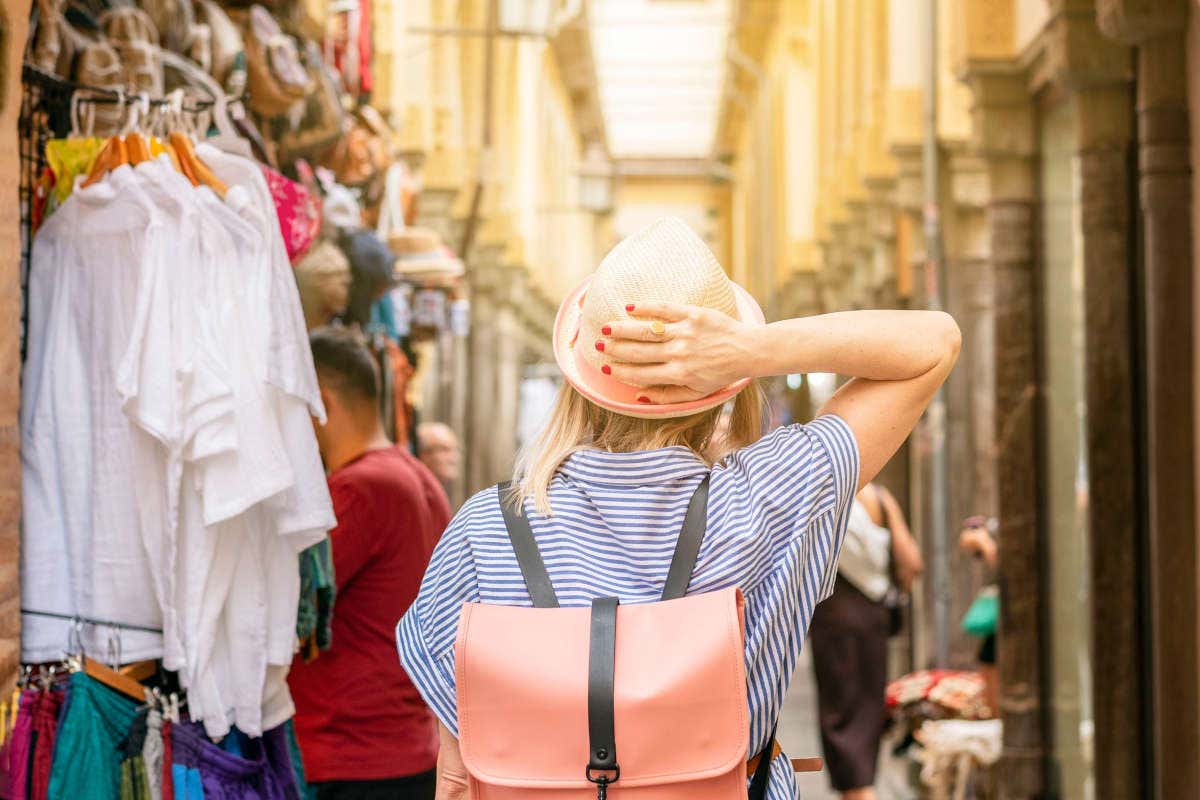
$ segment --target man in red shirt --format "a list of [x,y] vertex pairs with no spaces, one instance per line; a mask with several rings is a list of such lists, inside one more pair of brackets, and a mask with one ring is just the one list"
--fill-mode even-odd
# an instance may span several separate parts
[[394,446],[385,436],[378,413],[379,381],[376,364],[358,335],[346,329],[318,329],[310,337],[327,424],[315,428],[338,524],[330,535],[337,591],[332,619],[332,645],[311,663],[297,657],[288,680],[296,705],[295,727],[308,781],[315,787],[317,800],[434,800],[438,739],[435,719],[400,665],[394,637],[395,625],[414,599],[435,544],[452,515],[444,492],[429,470],[404,449]]

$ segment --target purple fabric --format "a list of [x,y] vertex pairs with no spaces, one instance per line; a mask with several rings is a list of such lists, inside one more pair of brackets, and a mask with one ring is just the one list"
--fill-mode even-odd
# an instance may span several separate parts
[[174,763],[199,771],[205,800],[299,800],[285,734],[281,727],[265,732],[263,739],[248,739],[242,744],[246,757],[240,757],[226,751],[206,738],[200,725],[196,723],[182,723],[171,726],[172,756]]
[[7,776],[7,785],[0,788],[7,791],[3,794],[11,800],[28,800],[28,784],[35,704],[40,693],[37,689],[24,689],[20,695],[17,720],[4,753]]

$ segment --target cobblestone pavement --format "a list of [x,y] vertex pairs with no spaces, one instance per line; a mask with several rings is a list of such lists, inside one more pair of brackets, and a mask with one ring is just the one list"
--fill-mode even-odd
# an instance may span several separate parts
[[[806,649],[801,658],[785,706],[780,724],[779,739],[788,754],[794,757],[818,756],[822,754],[816,713],[816,689],[811,660]],[[877,787],[879,800],[913,800],[917,795],[909,786],[907,778],[907,761],[888,757],[886,741],[881,758]],[[804,773],[796,775],[801,800],[838,800],[839,795],[831,789],[827,770],[820,773]]]

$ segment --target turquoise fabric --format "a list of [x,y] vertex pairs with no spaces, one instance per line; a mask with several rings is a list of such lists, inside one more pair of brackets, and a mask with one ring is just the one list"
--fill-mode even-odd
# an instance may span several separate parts
[[300,797],[306,800],[316,800],[316,791],[315,787],[311,789],[307,784],[303,765],[303,761],[293,722],[290,718],[285,724],[288,747]]
[[388,337],[397,342],[401,337],[391,294],[384,294],[371,308],[370,328],[381,327]]
[[122,751],[121,744],[128,734],[137,712],[137,706],[81,672],[71,676],[70,701],[57,732],[48,793],[49,797],[77,800],[111,800],[120,796]]
[[328,650],[332,640],[331,622],[336,592],[336,587],[330,540],[326,538],[301,552],[299,565],[301,581],[301,588],[297,619],[297,635],[302,644],[302,651],[310,658],[314,649],[318,651]]

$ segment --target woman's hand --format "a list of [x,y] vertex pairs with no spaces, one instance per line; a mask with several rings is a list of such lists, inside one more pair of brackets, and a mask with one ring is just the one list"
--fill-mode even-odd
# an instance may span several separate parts
[[959,543],[960,549],[966,553],[975,557],[981,558],[990,566],[994,567],[997,561],[997,546],[995,540],[985,527],[969,527],[963,529],[960,534]]
[[646,388],[643,396],[650,402],[659,403],[685,402],[705,397],[743,378],[755,376],[754,366],[758,361],[753,335],[766,327],[746,324],[720,312],[705,308],[666,303],[644,303],[630,311],[635,318],[611,321],[602,329],[603,352],[613,360],[607,364],[614,378],[628,384]]

